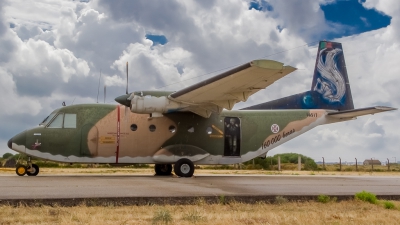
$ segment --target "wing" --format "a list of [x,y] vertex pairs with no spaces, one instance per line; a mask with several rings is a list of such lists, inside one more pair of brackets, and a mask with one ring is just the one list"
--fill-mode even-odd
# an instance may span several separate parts
[[173,93],[168,96],[170,100],[188,105],[190,106],[184,109],[191,111],[203,117],[209,117],[212,112],[220,113],[223,108],[231,110],[237,102],[245,101],[253,94],[262,89],[264,89],[286,75],[297,69],[290,66],[284,66],[284,64],[280,62],[269,60],[255,60],[218,75]]

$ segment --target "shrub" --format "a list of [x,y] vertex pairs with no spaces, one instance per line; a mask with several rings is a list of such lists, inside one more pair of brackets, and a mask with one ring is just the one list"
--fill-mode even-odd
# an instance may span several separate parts
[[167,209],[160,209],[155,212],[155,213],[152,220],[152,224],[160,224],[158,223],[169,224],[171,221],[172,223],[172,217],[170,213]]
[[305,170],[312,170],[314,171],[318,169],[318,167],[314,160],[308,158],[305,162],[304,167]]
[[360,201],[364,201],[374,204],[378,203],[377,202],[377,200],[376,195],[373,194],[369,192],[367,192],[363,190],[364,191],[355,194],[355,199],[362,200]]
[[318,202],[324,203],[328,203],[330,201],[330,197],[326,195],[319,195],[317,199]]
[[286,197],[280,196],[276,196],[275,201],[275,203],[280,205],[288,202],[288,199],[284,198]]
[[226,204],[226,200],[224,195],[220,195],[219,198],[219,204],[224,205]]
[[384,208],[387,209],[395,209],[395,207],[394,203],[393,203],[389,201],[385,201],[384,204]]
[[205,220],[205,217],[200,214],[197,210],[193,210],[189,212],[188,212],[183,215],[182,219],[187,221],[191,223],[192,224],[196,224],[194,223],[200,222]]

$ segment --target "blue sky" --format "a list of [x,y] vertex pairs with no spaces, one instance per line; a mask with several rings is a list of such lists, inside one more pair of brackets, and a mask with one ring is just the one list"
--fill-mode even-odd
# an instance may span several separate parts
[[[125,92],[125,62],[129,62],[130,70],[129,91],[150,90],[177,90],[254,59],[266,57],[299,68],[294,73],[252,96],[248,101],[238,104],[236,108],[253,105],[309,90],[314,68],[317,42],[322,39],[342,42],[355,106],[359,108],[377,105],[384,105],[396,107],[400,105],[399,79],[400,37],[400,0],[339,1],[329,0],[293,0],[289,1],[273,0],[235,0],[205,1],[183,0],[159,1],[154,5],[145,0],[121,0],[116,3],[106,0],[77,1],[65,0],[38,0],[33,2],[20,0],[0,1],[0,50],[0,104],[4,106],[0,110],[0,154],[12,151],[7,148],[7,141],[18,132],[35,126],[40,122],[64,101],[68,104],[96,103],[100,69],[102,73],[100,87],[107,85],[106,103],[115,104],[114,98]],[[356,158],[400,158],[398,125],[400,121],[399,111],[358,118],[354,121],[319,127],[275,149],[270,153],[297,152],[321,160],[322,155],[328,161],[337,161],[340,155],[345,162]]]
[[[361,3],[366,1],[360,2],[356,0],[342,0],[338,1],[334,1],[322,4],[320,6],[324,14],[326,21],[343,25],[342,29],[324,33],[323,37],[327,40],[332,40],[336,38],[342,38],[340,37],[355,35],[361,33],[379,29],[389,25],[391,17],[374,9],[366,9]],[[249,1],[249,10],[268,11],[272,12],[274,9],[272,5],[267,1],[261,0],[263,1]],[[147,34],[146,38],[153,41],[154,45],[159,44],[163,45],[168,42],[167,38],[163,35]]]

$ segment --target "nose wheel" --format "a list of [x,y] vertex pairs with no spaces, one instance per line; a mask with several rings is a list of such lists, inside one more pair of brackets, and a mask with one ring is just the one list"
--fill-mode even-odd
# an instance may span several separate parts
[[18,165],[16,168],[16,174],[19,176],[23,176],[27,173],[27,169],[26,166],[22,165]]
[[32,164],[32,163],[29,156],[27,163],[27,166],[22,164],[17,164],[16,170],[16,174],[19,176],[24,176],[26,173],[29,176],[37,176],[39,172],[39,166],[35,164]]

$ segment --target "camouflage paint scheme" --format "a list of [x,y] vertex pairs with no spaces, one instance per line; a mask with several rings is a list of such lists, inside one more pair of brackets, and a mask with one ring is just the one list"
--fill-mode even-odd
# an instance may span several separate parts
[[[115,98],[123,105],[90,104],[76,105],[63,107],[54,111],[48,121],[35,128],[23,132],[15,136],[8,142],[8,146],[16,151],[40,158],[55,161],[71,163],[117,163],[126,164],[139,163],[174,164],[180,159],[187,158],[195,164],[230,164],[244,162],[260,156],[265,156],[268,151],[320,125],[350,120],[362,115],[378,113],[395,109],[388,107],[373,107],[362,109],[354,109],[341,43],[321,41],[319,46],[313,82],[309,91],[253,106],[240,110],[224,110],[220,113],[212,113],[210,117],[204,117],[192,112],[180,112],[176,110],[169,113],[163,113],[161,117],[152,117],[148,114],[142,114],[132,113],[129,108],[130,100],[126,98],[129,94]],[[227,135],[225,123],[225,118],[240,121],[238,138],[229,144],[235,142],[240,152],[234,156],[225,153]],[[76,114],[76,128],[53,128],[49,127],[58,114]],[[157,98],[174,95],[178,96],[177,92],[144,91],[133,93],[138,96],[148,96]],[[185,89],[183,94],[188,93],[193,89],[197,90],[202,87],[202,82]],[[246,64],[231,71],[235,72],[248,68],[252,64]],[[229,71],[216,78],[232,76]],[[205,83],[213,83],[215,77]],[[275,67],[281,63],[271,62]],[[285,68],[291,70],[290,66]]]
[[[72,113],[77,114],[77,128],[50,128],[46,125],[33,128],[15,136],[12,140],[12,149],[33,156],[54,161],[74,163],[172,163],[181,158],[189,158],[196,164],[229,164],[243,162],[264,154],[275,147],[319,125],[335,122],[343,121],[343,119],[326,118],[327,110],[244,110],[224,111],[219,115],[214,115],[209,118],[204,118],[195,114],[187,112],[167,114],[163,117],[149,118],[149,115],[125,112],[125,106],[97,104],[62,107],[54,112],[58,114],[63,113]],[[241,136],[240,157],[224,156],[224,117],[238,117],[241,121]],[[118,127],[118,110],[120,118],[120,135],[119,150],[117,153]],[[270,127],[276,123],[280,128],[279,133],[273,133]],[[133,124],[137,125],[137,130],[133,131],[129,127]],[[149,128],[153,124],[156,129],[152,132]],[[41,143],[40,147],[33,148],[37,142]],[[211,128],[212,132],[207,132],[207,128]],[[190,128],[195,130],[189,133]]]

